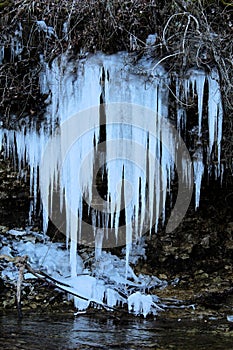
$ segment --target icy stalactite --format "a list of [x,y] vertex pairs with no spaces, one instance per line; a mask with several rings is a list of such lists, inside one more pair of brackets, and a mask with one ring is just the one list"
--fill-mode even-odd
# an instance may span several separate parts
[[11,61],[14,62],[14,60],[17,56],[20,60],[21,58],[20,54],[21,54],[23,50],[22,35],[22,26],[20,22],[19,22],[17,26],[19,27],[16,29],[14,34],[11,39]]
[[200,199],[201,185],[202,179],[204,172],[203,156],[201,147],[199,147],[196,151],[193,156],[194,177],[195,189],[195,208],[197,209],[199,205]]
[[199,70],[200,71],[191,71],[190,74],[189,82],[193,92],[193,97],[195,93],[197,94],[198,104],[198,134],[199,138],[201,137],[202,127],[203,108],[204,96],[204,88],[206,77],[205,73],[204,72]]
[[[180,133],[181,131],[186,129],[186,116],[187,96],[187,87],[185,90],[183,87],[183,83],[182,85],[181,80],[178,75],[175,74],[174,80],[175,78],[175,83],[176,91],[175,89],[176,102],[177,122],[176,120],[177,129],[179,132]],[[186,103],[181,104],[180,101],[185,101]]]
[[69,39],[69,31],[70,27],[69,25],[69,21],[63,23],[63,27],[62,32],[64,36],[63,35],[64,40],[68,41]]
[[51,38],[53,35],[56,39],[57,37],[56,33],[53,27],[49,26],[48,27],[44,20],[39,20],[37,21],[36,22],[37,26],[39,31],[43,31],[46,35],[46,38]]
[[4,45],[0,45],[0,65],[4,64],[3,63],[5,51]]
[[4,131],[0,126],[0,152],[3,148],[4,138]]
[[213,69],[208,77],[208,85],[209,89],[208,100],[208,115],[209,137],[209,156],[211,154],[215,140],[217,143],[217,148],[218,170],[218,176],[220,176],[220,160],[222,133],[223,113],[223,109],[222,105],[220,88],[219,81],[219,76],[217,70]]
[[158,310],[162,310],[153,300],[153,296],[151,295],[143,295],[139,292],[134,292],[136,293],[131,294],[128,301],[128,308],[129,312],[133,312],[136,315],[144,315],[145,318],[151,311],[152,309],[152,313],[156,315]]

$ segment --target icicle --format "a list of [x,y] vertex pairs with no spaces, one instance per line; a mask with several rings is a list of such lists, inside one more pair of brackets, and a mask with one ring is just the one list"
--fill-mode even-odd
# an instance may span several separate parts
[[68,35],[69,33],[69,23],[68,21],[63,23],[63,27],[62,32],[64,36],[64,38],[63,36],[64,40],[68,41],[69,37]]
[[202,132],[202,119],[203,107],[204,93],[205,75],[204,73],[198,72],[196,76],[195,75],[196,90],[198,98],[198,136],[201,137]]
[[177,128],[180,133],[181,131],[186,129],[186,111],[184,109],[180,108],[178,108],[177,113]]
[[5,54],[4,45],[0,45],[0,65],[4,64],[3,63],[4,58]]
[[193,159],[194,174],[195,192],[195,208],[197,209],[199,205],[200,199],[201,185],[202,179],[204,172],[203,156],[201,147],[200,149],[199,147],[195,153],[194,152]]
[[209,157],[212,151],[214,142],[215,140],[217,143],[217,153],[218,165],[217,176],[220,176],[220,158],[221,150],[222,130],[223,114],[223,110],[222,106],[218,72],[214,68],[208,77],[209,92],[208,99],[208,115],[209,137]]
[[152,312],[152,310],[153,300],[151,295],[144,295],[139,292],[135,292],[137,293],[133,293],[128,299],[128,308],[129,312],[133,312],[135,315],[139,315],[143,314],[144,316],[145,317]]
[[147,37],[146,41],[146,45],[152,47],[150,46],[154,46],[156,42],[158,36],[156,32],[155,34],[151,34]]
[[11,39],[11,60],[14,61],[15,57],[19,56],[18,57],[20,60],[21,58],[20,54],[21,54],[23,49],[22,40],[22,26],[20,22],[18,24],[18,29],[16,29],[14,35]]
[[188,100],[188,98],[190,91],[190,84],[192,88],[192,97],[194,97],[196,92],[197,95],[198,105],[198,134],[199,138],[201,137],[202,129],[202,120],[203,108],[204,92],[204,88],[206,77],[204,72],[200,70],[196,71],[197,70],[190,70],[188,74],[190,76],[188,80],[184,85],[185,90],[186,100]]
[[104,233],[102,229],[97,229],[97,231],[95,237],[95,257],[97,261],[101,256],[102,250],[102,244],[104,236]]
[[36,20],[37,26],[39,31],[43,31],[45,33],[47,38],[51,38],[53,35],[56,39],[57,37],[56,33],[53,27],[49,26],[46,25],[45,21],[41,20],[37,21]]
[[15,131],[0,129],[0,137],[1,141],[5,139],[7,145],[2,145],[5,149],[5,157],[12,157],[18,165],[19,169],[19,175],[23,176],[25,175],[22,170],[27,163],[29,165],[30,177],[30,195],[34,197],[33,201],[30,205],[29,216],[29,221],[32,222],[32,215],[35,211],[37,203],[38,181],[37,182],[38,171],[38,167],[40,163],[41,156],[43,152],[45,140],[46,136],[44,135],[43,126],[42,124],[40,134],[38,134],[33,126],[29,129],[27,129],[24,127],[19,131]]

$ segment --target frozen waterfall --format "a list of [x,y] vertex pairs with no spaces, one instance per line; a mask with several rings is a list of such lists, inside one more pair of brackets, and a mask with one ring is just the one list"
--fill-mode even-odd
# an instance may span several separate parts
[[[110,307],[125,302],[119,293],[92,276],[77,277],[77,243],[95,247],[96,257],[102,267],[102,274],[107,268],[107,264],[113,264],[113,258],[101,252],[103,248],[126,245],[125,270],[124,279],[121,268],[117,278],[121,277],[122,285],[127,284],[127,276],[133,277],[129,265],[131,248],[143,234],[153,229],[157,232],[159,221],[166,223],[165,212],[166,200],[171,190],[171,184],[177,174],[179,192],[167,225],[167,232],[172,231],[180,223],[191,200],[193,181],[195,185],[195,207],[199,205],[202,178],[204,173],[202,138],[203,116],[207,113],[209,134],[208,147],[208,168],[216,154],[218,160],[217,175],[220,176],[220,159],[223,115],[218,75],[214,69],[210,75],[198,70],[190,70],[183,79],[176,78],[177,120],[177,131],[169,120],[169,96],[171,77],[160,65],[151,79],[150,72],[154,64],[148,59],[144,58],[139,61],[138,66],[132,66],[127,53],[121,53],[109,56],[99,53],[76,61],[70,60],[66,54],[55,59],[50,66],[41,59],[43,69],[40,75],[40,89],[43,94],[48,94],[45,118],[47,123],[37,132],[35,127],[22,127],[17,130],[0,129],[0,145],[4,150],[5,156],[18,160],[19,174],[23,176],[24,163],[30,165],[30,182],[31,192],[34,196],[31,213],[36,206],[39,186],[43,208],[43,225],[46,232],[49,218],[60,229],[60,215],[65,219],[64,231],[70,250],[71,275],[73,288],[79,289],[79,283],[86,283],[88,290],[80,290],[81,294],[88,295],[89,299],[105,300]],[[197,95],[197,121],[196,130],[197,140],[192,161],[179,132],[186,129],[187,119],[185,105]],[[127,296],[129,310],[146,315],[151,312],[155,303],[151,296],[145,296],[140,290]],[[76,297],[76,306],[81,309],[89,305]],[[138,282],[134,274],[134,283],[144,285],[142,281]],[[208,94],[208,101],[204,100],[204,93]],[[104,183],[106,191],[100,190]],[[118,273],[116,266],[113,275]],[[178,101],[184,101],[181,107]]]

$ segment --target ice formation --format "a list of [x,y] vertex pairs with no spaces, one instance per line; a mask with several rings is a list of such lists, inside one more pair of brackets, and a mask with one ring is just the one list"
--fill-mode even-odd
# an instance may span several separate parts
[[43,31],[46,35],[47,39],[48,38],[52,36],[56,37],[57,39],[57,36],[53,27],[49,26],[46,25],[45,21],[41,20],[37,21],[36,20],[37,26],[39,31]]
[[[11,61],[14,62],[16,58],[20,60],[21,60],[21,54],[23,50],[23,43],[22,37],[23,33],[22,30],[22,26],[21,22],[18,22],[15,30],[11,37],[9,39],[10,43],[10,47]],[[0,65],[4,63],[5,51],[5,45],[1,43],[0,46]]]
[[[147,75],[154,65],[147,59],[140,60],[140,70],[128,64],[128,56],[125,52],[109,56],[101,54],[91,55],[74,63],[66,54],[55,59],[49,67],[41,58],[43,69],[40,76],[40,92],[48,94],[46,116],[48,129],[43,124],[39,133],[33,128],[22,127],[19,131],[0,130],[0,148],[2,143],[6,157],[13,157],[19,167],[19,173],[23,175],[24,164],[30,164],[30,180],[31,192],[34,196],[31,212],[36,206],[39,181],[43,205],[44,231],[46,231],[49,217],[54,221],[58,211],[65,211],[67,244],[70,248],[71,277],[69,281],[71,288],[77,289],[83,286],[79,292],[91,300],[105,301],[110,307],[126,301],[129,311],[145,316],[156,309],[156,298],[145,294],[147,278],[135,276],[129,264],[132,245],[148,230],[157,229],[161,214],[164,223],[166,198],[176,171],[187,188],[192,186],[192,170],[187,156],[179,150],[179,137],[169,125],[168,107],[170,78],[162,67],[158,65],[151,80]],[[208,164],[211,164],[213,154],[217,151],[218,163],[217,172],[219,176],[222,129],[222,108],[217,71],[213,71],[209,76],[201,71],[191,70],[183,81],[177,78],[176,99],[188,102],[190,96],[197,95],[198,112],[197,129],[198,143],[193,156],[196,207],[199,206],[201,182],[204,171],[202,142],[201,142],[204,107],[204,90],[208,89],[208,119],[209,133]],[[95,246],[97,265],[94,276],[77,276],[79,265],[79,258],[77,254],[77,242]],[[125,259],[117,260],[103,251],[103,247],[111,247],[126,244]],[[177,106],[177,130],[185,129],[187,119],[185,107]],[[97,177],[102,181],[107,175],[107,187],[104,199],[97,194]],[[122,300],[122,295],[132,280],[139,290],[134,290]],[[83,310],[90,303],[75,298],[76,307]],[[90,223],[84,223],[84,200],[87,205]],[[37,23],[43,31],[44,23]],[[53,193],[59,193],[55,201]],[[124,216],[122,221],[122,209],[124,209]],[[115,289],[110,286],[113,282]],[[159,282],[154,280],[154,285]]]
[[[215,171],[216,177],[220,177],[222,169],[220,161],[221,151],[222,130],[223,114],[223,108],[222,106],[219,76],[217,71],[214,67],[207,76],[203,71],[192,69],[187,73],[187,78],[183,79],[183,80],[177,77],[176,84],[176,95],[179,101],[183,101],[188,106],[196,94],[198,100],[197,107],[198,118],[197,133],[198,138],[193,156],[194,177],[195,189],[195,203],[196,209],[199,205],[202,179],[206,165],[207,167],[208,173],[213,166],[212,162],[216,157],[217,161],[217,166],[215,166]],[[205,165],[203,159],[202,121],[204,112],[203,111],[204,103],[207,104],[207,113],[208,120],[209,142],[207,153],[207,160]],[[187,121],[185,106],[181,108],[178,106],[177,115],[177,125],[178,129],[185,129]],[[205,89],[207,89],[208,101],[204,101],[204,97]],[[213,152],[214,145],[215,144],[215,149]]]
[[[162,281],[155,277],[147,275],[135,275],[132,268],[129,268],[128,279],[125,278],[125,258],[120,258],[109,253],[103,252],[100,259],[94,262],[91,267],[85,267],[85,262],[84,257],[78,256],[77,263],[77,276],[72,278],[68,251],[65,247],[63,243],[55,243],[51,242],[48,236],[32,231],[28,228],[25,230],[10,230],[4,236],[0,236],[3,246],[0,250],[0,255],[4,254],[11,256],[16,254],[22,256],[26,255],[29,256],[29,262],[32,268],[37,271],[41,271],[53,277],[57,281],[56,285],[69,293],[74,293],[80,297],[75,297],[75,305],[79,311],[85,310],[91,304],[99,307],[104,306],[111,310],[115,307],[119,306],[128,305],[129,311],[137,315],[143,314],[145,316],[149,313],[156,315],[158,310],[162,310],[163,304],[155,295],[147,296],[145,292],[154,287],[166,287],[167,282]],[[16,281],[18,277],[18,270],[14,265],[8,264],[1,274],[4,279]],[[132,265],[136,263],[133,253],[137,255],[137,259],[144,254],[144,249],[143,245],[134,245],[132,250],[132,257],[130,261]],[[36,277],[31,273],[25,273],[25,279],[31,279]],[[35,240],[39,241],[35,244]],[[88,259],[92,258],[88,255]]]

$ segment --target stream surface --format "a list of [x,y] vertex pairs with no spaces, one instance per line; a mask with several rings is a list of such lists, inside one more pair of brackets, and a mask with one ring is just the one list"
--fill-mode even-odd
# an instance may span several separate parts
[[226,319],[210,320],[202,319],[202,320],[158,318],[157,320],[150,320],[125,318],[120,321],[114,318],[103,315],[83,315],[75,317],[68,315],[26,315],[20,323],[14,313],[8,315],[0,316],[0,349],[7,349],[11,350],[18,349],[24,350],[28,349],[32,350],[41,349],[137,349],[155,349],[159,350],[176,349],[185,350],[208,349],[215,350],[220,349],[229,350],[233,348],[233,334]]

